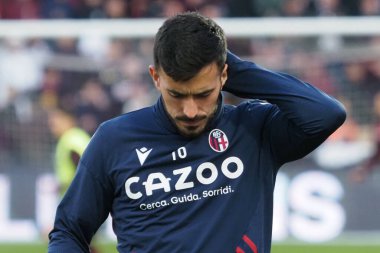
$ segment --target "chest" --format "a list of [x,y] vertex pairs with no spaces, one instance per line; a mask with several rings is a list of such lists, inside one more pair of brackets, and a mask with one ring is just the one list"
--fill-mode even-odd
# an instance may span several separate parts
[[239,191],[247,186],[245,182],[249,177],[252,184],[255,180],[260,153],[259,142],[252,136],[241,134],[235,129],[228,129],[213,129],[198,138],[191,140],[178,139],[169,137],[158,140],[129,143],[124,146],[126,156],[120,156],[119,160],[114,169],[114,178],[117,186],[116,193],[119,200],[132,209],[141,210],[150,208],[154,209],[177,204],[176,202],[196,202],[211,197],[219,196],[226,198],[232,197],[235,191]]

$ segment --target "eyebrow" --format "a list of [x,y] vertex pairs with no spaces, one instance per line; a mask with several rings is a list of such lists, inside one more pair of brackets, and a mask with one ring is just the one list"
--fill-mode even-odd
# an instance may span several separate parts
[[191,94],[187,93],[182,93],[178,91],[171,89],[166,89],[169,90],[167,91],[176,95],[185,96],[191,95],[195,96],[205,94],[211,92],[215,90],[215,88],[211,88],[203,91],[199,91],[201,92]]

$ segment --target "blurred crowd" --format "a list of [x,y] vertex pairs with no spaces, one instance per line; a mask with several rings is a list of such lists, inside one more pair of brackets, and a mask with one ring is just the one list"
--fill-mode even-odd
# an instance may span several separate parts
[[[101,122],[117,115],[154,103],[158,95],[150,79],[147,67],[153,62],[152,57],[153,39],[130,39],[85,36],[77,38],[42,39],[38,38],[28,39],[0,38],[0,170],[12,167],[32,167],[36,170],[45,170],[51,167],[51,162],[45,157],[53,151],[56,140],[50,135],[47,116],[50,109],[60,108],[74,115],[80,128],[92,135]],[[349,117],[346,123],[330,138],[331,142],[355,143],[359,140],[369,140],[376,144],[380,140],[380,116],[380,37],[331,37],[324,38],[267,38],[237,39],[229,38],[229,48],[243,58],[251,60],[274,70],[287,72],[315,85],[326,92],[335,96],[344,103],[349,112]],[[0,19],[47,19],[130,18],[165,17],[186,10],[196,10],[210,17],[254,17],[279,16],[283,17],[306,16],[371,16],[380,14],[380,0],[210,0],[38,0],[0,0]],[[236,102],[233,97],[227,97],[231,103]]]
[[378,0],[270,0],[159,0],[2,0],[0,3],[0,18],[7,19],[36,19],[40,18],[47,19],[77,18],[81,19],[92,18],[128,18],[161,17],[171,15],[176,12],[181,12],[187,10],[197,10],[209,16],[215,17],[218,16],[237,17],[248,16],[252,17],[257,16],[338,16],[373,15],[379,15],[380,11],[380,5]]

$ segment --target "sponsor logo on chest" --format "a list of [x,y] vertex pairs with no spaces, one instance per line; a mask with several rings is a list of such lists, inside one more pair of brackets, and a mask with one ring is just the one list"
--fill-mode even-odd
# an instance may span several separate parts
[[[146,196],[150,196],[164,192],[166,193],[194,188],[197,184],[210,185],[214,183],[218,178],[223,177],[232,180],[241,176],[244,170],[244,165],[241,159],[236,156],[229,156],[224,159],[219,167],[209,160],[196,166],[189,166],[173,169],[171,173],[154,172],[142,177],[138,176],[129,177],[125,182],[125,192],[128,198],[136,200]],[[213,129],[208,136],[208,143],[210,148],[214,151],[220,153],[226,151],[229,146],[229,141],[227,136],[221,129]],[[188,157],[189,152],[186,147],[180,147],[172,152],[172,161],[177,162]],[[137,148],[136,151],[140,164],[143,165],[148,156],[154,148]]]

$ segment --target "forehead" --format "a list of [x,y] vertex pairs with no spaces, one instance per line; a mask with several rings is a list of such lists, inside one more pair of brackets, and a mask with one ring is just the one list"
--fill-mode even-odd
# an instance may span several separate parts
[[159,71],[161,80],[161,85],[166,89],[188,94],[197,93],[215,88],[220,84],[220,71],[216,63],[211,64],[207,65],[199,71],[199,73],[191,79],[187,81],[182,81],[178,82],[169,77],[164,71]]

